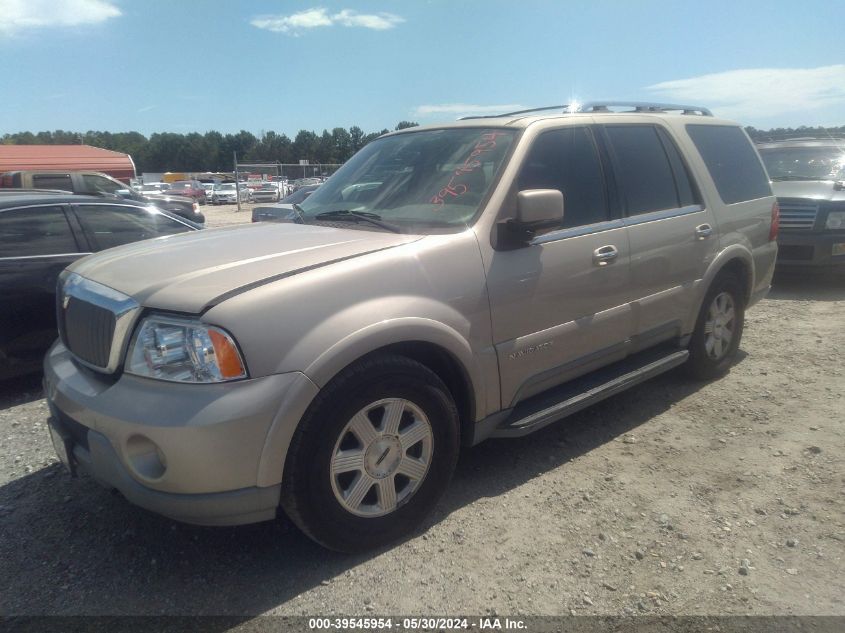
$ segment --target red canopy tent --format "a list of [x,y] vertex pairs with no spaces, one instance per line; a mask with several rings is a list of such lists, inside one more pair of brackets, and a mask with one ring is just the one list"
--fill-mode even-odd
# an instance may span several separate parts
[[130,178],[136,177],[135,166],[130,155],[123,153],[85,145],[0,145],[0,174],[10,171],[54,170],[96,171],[105,173],[128,184]]

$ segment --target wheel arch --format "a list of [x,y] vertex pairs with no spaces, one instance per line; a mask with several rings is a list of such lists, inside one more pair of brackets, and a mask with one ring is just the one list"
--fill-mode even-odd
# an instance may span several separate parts
[[[384,322],[353,333],[339,341],[314,360],[303,373],[317,389],[322,389],[336,376],[350,366],[374,355],[387,353],[400,355],[418,362],[437,374],[446,385],[455,402],[459,415],[461,442],[471,442],[476,415],[484,410],[487,394],[480,367],[468,342],[447,325],[427,319],[408,317],[388,321],[391,325],[387,328]],[[282,480],[287,453],[291,441],[305,413],[316,397],[316,392],[308,394],[305,406],[296,407],[297,414],[293,423],[287,423],[281,411],[268,433],[258,472],[258,486],[274,485]]]
[[427,367],[440,377],[450,391],[460,414],[462,442],[472,435],[472,428],[478,412],[485,409],[486,389],[481,368],[468,341],[451,327],[439,321],[417,317],[401,317],[367,327],[346,337],[324,352],[304,372],[321,388],[350,365],[377,354],[392,353],[412,359]]
[[691,332],[697,321],[705,296],[712,285],[721,275],[732,274],[739,280],[743,288],[745,304],[749,302],[754,284],[755,273],[754,262],[751,252],[740,245],[733,245],[719,253],[709,266],[701,282],[695,305],[685,328],[685,332]]

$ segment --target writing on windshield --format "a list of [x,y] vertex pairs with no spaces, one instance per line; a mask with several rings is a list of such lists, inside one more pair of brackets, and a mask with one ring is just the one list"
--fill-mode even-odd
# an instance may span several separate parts
[[467,182],[461,182],[465,176],[481,168],[482,164],[480,157],[484,154],[493,150],[496,146],[498,137],[506,135],[505,133],[495,131],[482,134],[469,155],[459,167],[454,170],[448,183],[431,199],[431,203],[438,206],[442,206],[448,198],[457,198],[469,192],[470,188]]

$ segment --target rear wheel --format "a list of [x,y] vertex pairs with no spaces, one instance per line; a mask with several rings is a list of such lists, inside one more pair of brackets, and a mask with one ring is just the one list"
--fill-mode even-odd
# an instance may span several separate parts
[[738,280],[733,275],[722,275],[715,280],[704,299],[694,332],[689,345],[690,359],[687,365],[688,372],[692,377],[700,379],[709,379],[717,377],[725,373],[733,362],[739,347],[744,327],[744,292]]
[[387,355],[365,360],[345,370],[322,391],[304,417],[289,447],[282,490],[282,506],[290,518],[309,536],[328,548],[349,552],[367,550],[390,542],[416,529],[444,491],[456,465],[459,443],[458,415],[449,391],[439,378],[425,366],[404,357]]

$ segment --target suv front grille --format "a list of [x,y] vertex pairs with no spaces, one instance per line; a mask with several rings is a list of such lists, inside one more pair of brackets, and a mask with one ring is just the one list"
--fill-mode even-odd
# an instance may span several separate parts
[[132,298],[99,283],[86,279],[74,272],[61,279],[57,300],[58,323],[61,340],[70,352],[83,364],[102,372],[113,373],[119,365],[120,357],[140,307]]
[[819,208],[819,204],[785,203],[780,203],[780,229],[787,231],[795,231],[812,230],[815,224],[816,218]]
[[97,367],[104,368],[108,367],[115,324],[115,314],[110,310],[76,298],[71,296],[64,311],[64,335],[66,347],[78,358]]

